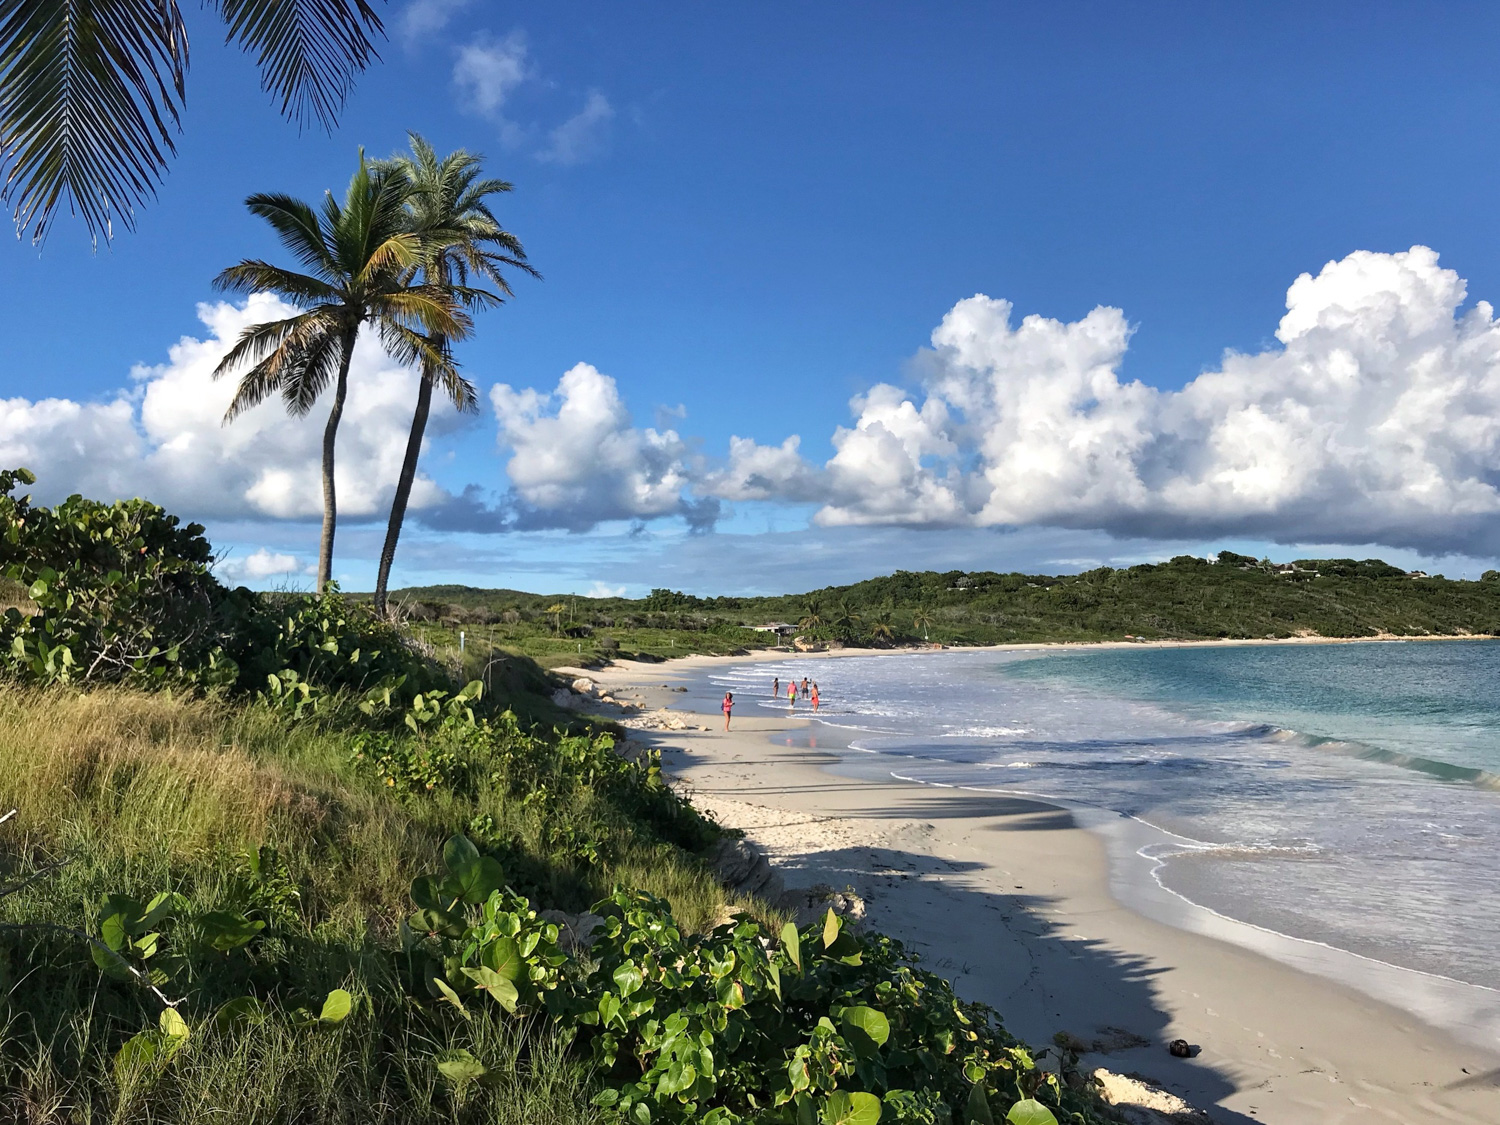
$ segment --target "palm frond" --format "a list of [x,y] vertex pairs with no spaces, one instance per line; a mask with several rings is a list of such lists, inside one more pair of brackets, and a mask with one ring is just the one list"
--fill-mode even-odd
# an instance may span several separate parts
[[43,241],[58,206],[65,201],[82,219],[94,242],[112,237],[114,221],[133,229],[133,208],[156,196],[179,126],[189,48],[180,12],[174,0],[7,0],[0,8],[0,165],[5,171],[3,199],[11,207],[19,236],[30,227],[33,244]]
[[[254,365],[254,371],[244,377],[254,382],[267,381],[268,389],[260,394],[256,401],[280,388],[284,379],[294,377],[301,357],[321,338],[336,334],[339,326],[336,310],[326,307],[292,317],[246,327],[212,374],[217,380],[247,363]],[[226,421],[246,408],[232,404]]]
[[338,276],[337,265],[330,253],[328,231],[334,228],[331,223],[326,229],[318,215],[308,204],[286,193],[256,193],[246,199],[247,209],[270,224],[283,245],[295,255],[304,266],[331,278]]
[[443,335],[454,341],[466,339],[472,330],[473,320],[457,306],[440,287],[422,285],[372,296],[369,305],[369,316],[382,320],[389,320],[405,328],[433,335]]
[[334,380],[341,364],[345,349],[352,344],[352,338],[345,334],[327,333],[312,341],[307,350],[298,356],[293,376],[283,381],[282,396],[289,414],[300,417],[307,414],[320,396]]
[[213,280],[214,287],[224,291],[241,293],[270,292],[303,305],[335,301],[341,296],[339,289],[317,278],[278,267],[260,260],[248,259],[222,271]]
[[357,75],[379,58],[372,39],[384,36],[383,24],[368,0],[210,0],[220,12],[228,28],[227,41],[237,41],[242,48],[257,55],[264,90],[281,100],[281,113],[304,124],[314,120],[325,129],[331,129]]

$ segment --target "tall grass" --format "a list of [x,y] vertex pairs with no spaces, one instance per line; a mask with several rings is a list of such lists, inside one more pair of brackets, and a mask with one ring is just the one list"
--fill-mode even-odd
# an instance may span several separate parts
[[[338,717],[289,725],[267,707],[118,689],[90,691],[7,689],[0,697],[0,811],[19,810],[0,830],[0,889],[51,863],[63,866],[0,901],[0,1120],[32,1122],[581,1122],[595,1119],[587,1106],[588,1078],[545,1033],[526,1033],[501,1013],[472,1020],[410,1001],[410,982],[397,979],[396,926],[410,909],[411,878],[436,868],[443,839],[469,831],[502,857],[508,880],[542,908],[583,909],[618,881],[670,899],[685,926],[704,929],[727,914],[725,894],[702,863],[673,841],[674,825],[608,794],[552,777],[543,751],[525,768],[556,791],[550,805],[530,802],[502,763],[467,792],[401,793],[354,760],[351,732]],[[181,999],[195,1035],[169,1066],[115,1075],[112,1059],[124,1039],[154,1024],[158,1009],[140,989],[101,977],[85,944],[62,929],[10,928],[23,921],[95,933],[104,894],[176,891],[203,910],[246,895],[249,856],[266,844],[275,849],[274,894],[259,888],[272,924],[251,953],[196,967]],[[362,997],[357,1013],[338,1029],[299,1029],[284,1011],[310,1004],[336,986]],[[496,1080],[455,1090],[439,1079],[431,1060],[435,1049],[462,1045],[484,1060]],[[218,1004],[247,991],[276,1000],[277,1015],[256,1026],[215,1033],[209,1017]]]

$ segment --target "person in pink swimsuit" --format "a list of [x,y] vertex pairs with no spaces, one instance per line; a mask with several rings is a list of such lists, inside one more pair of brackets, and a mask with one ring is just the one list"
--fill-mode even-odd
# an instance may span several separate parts
[[721,708],[724,715],[724,730],[727,732],[730,728],[730,723],[733,707],[733,699],[732,692],[726,691]]

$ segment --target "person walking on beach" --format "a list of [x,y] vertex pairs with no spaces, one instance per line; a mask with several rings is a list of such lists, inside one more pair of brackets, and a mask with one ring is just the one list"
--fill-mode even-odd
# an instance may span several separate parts
[[787,694],[789,702],[789,709],[794,710],[797,697],[797,686],[795,681],[789,681],[787,690]]
[[733,707],[733,697],[731,691],[726,691],[721,708],[724,715],[724,729],[727,733],[730,728],[730,724]]
[[801,684],[801,694],[804,699],[808,698],[810,693],[810,680],[806,677],[804,677]]
[[819,709],[819,705],[820,699],[818,685],[814,681],[811,686],[811,700],[812,708],[815,714]]
[[773,698],[778,698],[780,694],[780,687],[779,676],[773,678],[773,690],[772,692]]

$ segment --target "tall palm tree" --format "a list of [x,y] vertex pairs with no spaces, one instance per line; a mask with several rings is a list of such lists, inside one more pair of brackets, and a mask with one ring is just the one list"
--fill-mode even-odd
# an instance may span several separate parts
[[893,607],[888,603],[870,619],[870,631],[872,639],[878,644],[894,642]]
[[[93,239],[110,238],[114,220],[131,229],[134,208],[154,197],[180,130],[188,66],[188,36],[177,0],[12,0],[0,5],[0,167],[6,175],[0,195],[13,209],[18,236],[30,226],[34,242],[41,242],[60,203],[79,215]],[[264,89],[280,101],[283,116],[331,128],[355,77],[378,57],[371,40],[384,36],[381,22],[370,0],[207,0],[204,6],[218,11],[232,41],[257,58]]]
[[[497,306],[513,293],[502,271],[507,266],[539,277],[528,263],[521,243],[501,226],[490,209],[489,198],[513,190],[509,181],[481,177],[482,158],[461,149],[441,159],[421,136],[411,133],[411,154],[394,157],[382,165],[406,179],[413,189],[406,206],[411,227],[423,244],[415,270],[426,284],[445,290],[453,302],[473,308]],[[418,464],[435,386],[439,386],[461,411],[478,409],[474,385],[459,375],[451,361],[450,339],[440,332],[428,339],[434,358],[423,360],[416,407],[379,564],[374,600],[376,613],[385,614],[390,573]],[[499,291],[468,285],[471,279]]]
[[913,629],[921,629],[925,640],[930,640],[929,631],[931,620],[930,614],[926,607],[919,605],[913,612]]
[[821,600],[809,596],[804,603],[804,615],[798,623],[798,628],[811,629],[818,628],[824,624],[821,612]]
[[320,210],[284,194],[256,194],[247,199],[247,208],[270,223],[283,244],[311,272],[301,273],[257,260],[245,260],[221,272],[213,284],[229,292],[269,291],[301,308],[295,316],[247,327],[213,374],[218,378],[248,364],[224,419],[226,423],[276,393],[281,395],[291,416],[304,416],[331,382],[335,386],[334,401],[324,430],[322,456],[323,517],[317,584],[320,593],[330,579],[336,516],[334,457],[336,436],[346,398],[350,360],[361,329],[368,322],[376,327],[386,348],[400,363],[447,362],[428,342],[428,335],[440,332],[451,339],[466,335],[470,321],[441,288],[412,281],[412,268],[419,258],[420,239],[408,229],[404,206],[410,187],[401,176],[368,165],[362,156],[342,206],[329,192]]

